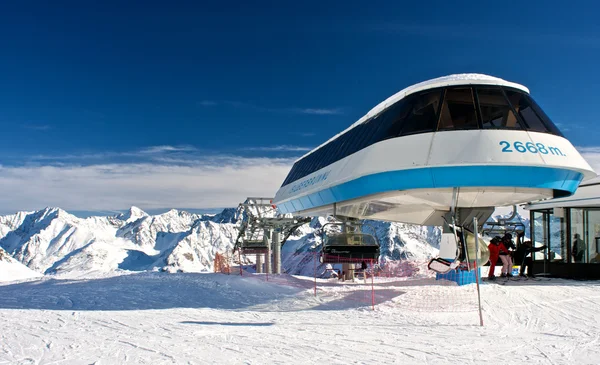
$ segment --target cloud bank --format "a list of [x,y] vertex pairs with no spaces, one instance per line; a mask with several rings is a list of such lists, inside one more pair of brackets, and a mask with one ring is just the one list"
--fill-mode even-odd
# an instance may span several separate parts
[[[295,158],[247,157],[220,155],[207,155],[191,146],[153,146],[134,151],[120,153],[129,156],[145,157],[132,162],[106,162],[106,157],[115,154],[110,152],[93,155],[70,155],[63,159],[53,160],[38,159],[35,164],[14,166],[0,165],[0,215],[23,210],[36,210],[48,206],[56,206],[69,210],[122,210],[134,205],[147,210],[177,207],[194,209],[226,207],[234,207],[248,196],[273,196],[291,168]],[[600,147],[578,147],[579,151],[596,171],[600,171]],[[286,146],[253,147],[254,151],[305,151],[308,147]]]
[[193,165],[158,164],[154,163],[74,165],[60,166],[40,166],[22,167],[0,166],[0,185],[2,189],[0,196],[0,212],[4,214],[24,210],[34,210],[49,206],[56,206],[69,210],[119,210],[134,205],[144,209],[155,209],[176,207],[194,208],[234,207],[248,196],[273,196],[288,172],[293,161],[289,159],[228,157],[222,156]]

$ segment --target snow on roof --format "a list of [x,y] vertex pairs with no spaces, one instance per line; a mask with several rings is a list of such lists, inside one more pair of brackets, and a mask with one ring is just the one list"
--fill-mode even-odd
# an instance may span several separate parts
[[390,106],[409,95],[426,90],[441,87],[463,85],[497,85],[515,88],[523,91],[529,94],[529,89],[522,85],[504,80],[499,78],[483,74],[469,73],[463,74],[455,74],[441,77],[421,82],[410,86],[404,89],[391,96],[373,108],[365,115],[346,129],[332,137],[328,140],[299,158],[297,161],[309,155],[318,149],[370,118],[376,115]]

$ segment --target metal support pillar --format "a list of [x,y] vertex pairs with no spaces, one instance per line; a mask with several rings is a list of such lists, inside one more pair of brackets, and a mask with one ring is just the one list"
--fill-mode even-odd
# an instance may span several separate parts
[[275,274],[281,274],[281,252],[280,235],[278,231],[274,231],[272,236],[273,254],[273,262],[274,270],[273,270]]
[[475,243],[475,253],[474,264],[476,280],[477,293],[478,297],[478,307],[480,323],[480,326],[483,326],[483,322],[481,302],[481,298],[479,282],[480,271],[479,266],[480,266],[478,262],[479,258],[479,242],[478,225],[479,225],[477,217],[474,217],[473,220],[474,233]]
[[267,248],[267,250],[265,254],[265,271],[267,274],[271,274],[273,270],[272,271],[271,258],[272,253],[271,238],[271,230],[269,229],[264,229],[263,238],[265,244]]
[[256,273],[263,273],[263,255],[262,253],[258,253],[257,255],[256,253]]

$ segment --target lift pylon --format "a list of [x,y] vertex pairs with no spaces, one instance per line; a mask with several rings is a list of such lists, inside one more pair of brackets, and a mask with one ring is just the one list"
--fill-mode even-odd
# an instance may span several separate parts
[[[310,222],[311,218],[299,217],[284,217],[277,214],[276,208],[272,203],[272,198],[248,197],[245,202],[239,205],[238,210],[242,215],[242,221],[239,227],[239,233],[235,243],[234,249],[245,255],[250,254],[256,255],[257,273],[263,272],[262,264],[263,260],[266,265],[265,271],[269,274],[273,272],[277,274],[281,274],[281,247],[293,232],[302,225]],[[283,237],[281,241],[278,240]]]

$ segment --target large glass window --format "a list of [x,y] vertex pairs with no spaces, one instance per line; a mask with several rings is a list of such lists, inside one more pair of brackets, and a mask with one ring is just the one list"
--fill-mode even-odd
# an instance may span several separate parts
[[534,260],[546,260],[556,262],[568,262],[568,255],[569,251],[568,246],[566,220],[565,218],[556,216],[550,211],[534,211],[532,214],[532,224],[533,232],[532,240],[535,244],[535,247],[540,247],[544,245],[548,247],[546,250],[534,253]]
[[523,91],[505,87],[483,86],[458,86],[433,89],[410,95],[396,103],[372,118],[362,123],[319,149],[309,156],[310,161],[299,161],[292,169],[284,182],[285,185],[297,180],[371,145],[390,138],[434,131],[480,129],[525,129],[533,131],[562,135],[553,123],[529,95]]
[[552,214],[548,214],[548,219],[550,231],[549,234],[549,247],[548,258],[550,261],[561,262],[567,262],[567,246],[566,225],[565,218],[560,217],[560,218]]
[[476,89],[478,100],[480,107],[482,127],[485,129],[523,129],[512,110],[502,90],[499,88],[478,88]]
[[553,134],[557,135],[562,136],[562,133],[560,131],[552,121],[546,114],[529,95],[526,95],[526,97],[529,101],[536,114],[544,123],[547,129],[547,131]]
[[513,107],[520,117],[525,123],[528,130],[539,132],[556,134],[557,135],[562,135],[558,129],[546,115],[541,110],[529,95],[525,93],[512,90],[506,90],[506,94]]
[[586,236],[585,232],[586,232],[584,220],[585,213],[583,209],[570,209],[571,238],[570,249],[570,261],[575,263],[580,262],[585,262],[586,257],[585,252],[585,244],[584,240]]
[[434,90],[432,91],[424,92],[410,96],[407,100],[408,108],[406,109],[407,114],[403,116],[403,119],[399,135],[407,135],[421,133],[431,132],[435,131],[441,96],[443,91],[441,90]]
[[[532,224],[533,228],[532,237],[532,241],[535,247],[540,247],[548,244],[548,228],[547,230],[548,222],[548,216],[545,212],[533,211],[532,214]],[[534,252],[534,260],[544,260],[545,256],[545,252]]]
[[478,129],[478,125],[477,116],[472,88],[450,88],[446,90],[443,102],[438,126],[438,130],[465,129]]
[[407,105],[407,100],[403,99],[388,108],[377,116],[378,122],[377,128],[371,139],[370,144],[372,144],[397,136],[398,125],[402,123],[402,119],[401,117]]
[[600,263],[600,210],[594,209],[592,210],[587,210],[587,216],[585,220],[586,224],[586,228],[585,237],[586,244],[585,246],[587,250],[586,255],[587,262],[592,263]]

